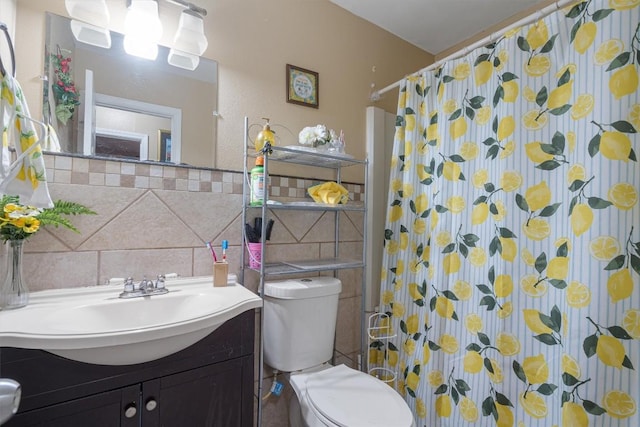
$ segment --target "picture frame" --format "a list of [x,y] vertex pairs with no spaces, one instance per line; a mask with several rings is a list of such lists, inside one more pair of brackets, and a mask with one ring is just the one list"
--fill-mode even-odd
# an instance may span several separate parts
[[299,105],[315,108],[319,108],[319,73],[289,64],[286,64],[286,71],[287,102]]
[[158,141],[159,147],[158,151],[160,154],[159,162],[171,162],[171,131],[166,129],[158,129]]

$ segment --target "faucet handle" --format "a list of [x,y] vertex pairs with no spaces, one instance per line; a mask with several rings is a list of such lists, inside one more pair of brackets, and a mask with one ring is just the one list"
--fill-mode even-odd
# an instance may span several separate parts
[[156,283],[155,285],[156,289],[164,289],[165,287],[165,281],[166,279],[165,275],[158,275],[157,278]]
[[124,292],[132,292],[135,290],[135,286],[132,277],[128,277],[124,282]]

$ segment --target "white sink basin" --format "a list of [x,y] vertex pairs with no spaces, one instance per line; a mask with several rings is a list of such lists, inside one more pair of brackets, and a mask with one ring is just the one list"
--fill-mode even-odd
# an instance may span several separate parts
[[141,363],[157,359],[179,351],[202,339],[228,320],[246,311],[262,306],[262,300],[252,292],[235,282],[235,277],[231,276],[227,287],[213,287],[210,277],[168,279],[166,285],[170,292],[166,294],[126,299],[118,298],[121,286],[105,286],[35,292],[30,295],[30,304],[24,308],[0,312],[0,347],[12,347],[44,350],[69,359],[95,364],[118,365]]

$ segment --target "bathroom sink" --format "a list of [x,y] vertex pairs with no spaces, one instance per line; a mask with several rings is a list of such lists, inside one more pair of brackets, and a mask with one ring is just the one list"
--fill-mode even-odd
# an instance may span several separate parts
[[227,287],[213,287],[210,277],[167,279],[166,286],[169,290],[168,294],[125,299],[118,298],[121,288],[116,285],[32,292],[28,307],[0,312],[0,346],[44,350],[69,359],[88,363],[110,365],[123,365],[147,362],[169,355],[185,348],[205,337],[228,320],[246,311],[262,306],[262,300],[252,292],[235,282],[235,276],[231,276]]

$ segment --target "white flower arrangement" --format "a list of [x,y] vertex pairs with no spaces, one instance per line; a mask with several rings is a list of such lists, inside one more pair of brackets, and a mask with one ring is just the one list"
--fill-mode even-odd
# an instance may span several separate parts
[[328,129],[325,125],[319,124],[312,127],[305,127],[299,134],[299,143],[302,145],[309,145],[315,147],[328,144],[335,140],[338,140],[338,136],[333,129]]

